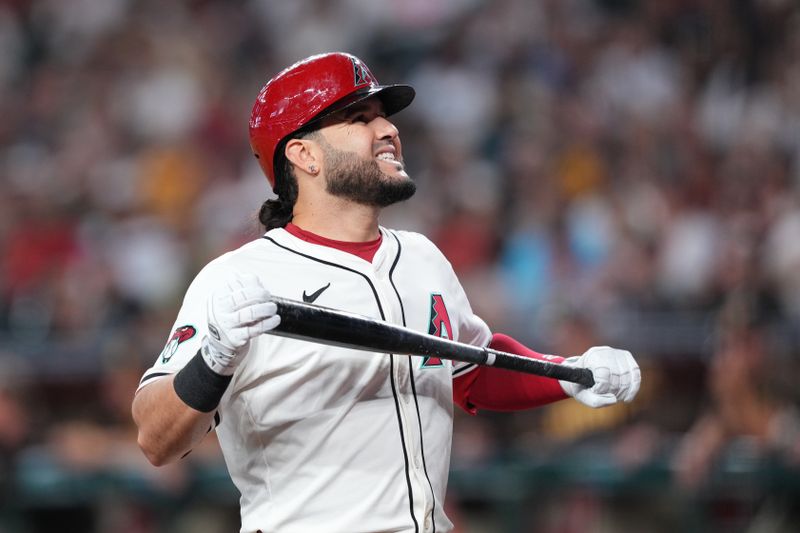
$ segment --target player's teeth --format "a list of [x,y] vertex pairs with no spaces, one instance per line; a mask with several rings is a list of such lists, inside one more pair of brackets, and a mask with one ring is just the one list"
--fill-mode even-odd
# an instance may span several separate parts
[[395,160],[395,158],[394,154],[390,153],[386,152],[388,153],[382,153],[377,156],[378,159],[389,160]]

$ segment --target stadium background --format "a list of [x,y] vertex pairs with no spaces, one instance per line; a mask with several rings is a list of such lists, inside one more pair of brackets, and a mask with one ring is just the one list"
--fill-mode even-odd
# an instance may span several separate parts
[[578,0],[304,1],[6,0],[0,4],[0,508],[0,532],[210,532],[238,530],[237,501],[212,439],[179,465],[151,468],[136,447],[129,406],[138,378],[162,348],[183,292],[194,273],[212,257],[260,234],[255,213],[269,190],[248,148],[246,124],[254,96],[271,75],[295,60],[320,51],[343,50],[362,57],[382,82],[410,82],[419,93],[412,107],[397,116],[410,173],[419,183],[417,197],[385,214],[384,225],[424,232],[450,257],[478,313],[492,325],[547,353],[576,354],[594,343],[631,348],[643,368],[643,389],[633,405],[593,412],[569,401],[529,413],[457,415],[448,506],[460,532],[795,531],[800,497],[800,420],[797,391],[800,307],[800,7],[792,0]]

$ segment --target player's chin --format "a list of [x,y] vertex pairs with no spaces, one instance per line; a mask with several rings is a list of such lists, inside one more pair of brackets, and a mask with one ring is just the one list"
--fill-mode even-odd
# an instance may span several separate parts
[[411,179],[405,170],[405,166],[401,163],[394,161],[378,161],[378,166],[382,173],[386,176],[393,179]]

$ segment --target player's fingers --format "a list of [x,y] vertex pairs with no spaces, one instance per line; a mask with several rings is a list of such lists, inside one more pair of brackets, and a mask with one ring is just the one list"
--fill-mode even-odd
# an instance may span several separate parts
[[582,391],[576,398],[583,404],[593,408],[599,408],[614,404],[618,401],[615,395],[611,393],[601,394],[597,394],[590,390]]
[[224,329],[224,337],[222,340],[225,344],[234,347],[239,347],[243,346],[248,342],[249,338],[247,334],[246,328],[236,327]]
[[634,370],[639,368],[630,352],[623,350],[618,350],[616,359],[620,370],[621,376],[620,388],[616,396],[623,401],[630,397],[633,391],[634,396],[637,389],[638,391],[638,384],[635,383],[635,377]]
[[611,369],[607,366],[598,366],[591,368],[593,373],[595,384],[590,390],[596,394],[605,394],[612,390],[611,383]]
[[638,392],[640,388],[641,380],[641,373],[640,369],[637,364],[631,371],[631,385],[627,393],[623,399],[626,403],[630,403],[634,399]]
[[238,272],[228,279],[227,285],[232,289],[236,289],[252,286],[257,286],[261,285],[260,277],[252,272]]
[[240,284],[238,279],[236,279],[228,284],[228,295],[231,301],[231,308],[235,309],[240,308],[243,303],[248,297],[247,287],[245,287]]
[[612,362],[609,366],[609,392],[616,393],[620,390],[623,385],[623,374],[620,370],[619,365],[616,364],[616,362]]
[[625,368],[621,368],[618,372],[618,385],[616,389],[614,389],[615,396],[620,400],[623,400],[627,395],[629,391],[631,384],[631,374],[629,370]]
[[614,405],[618,400],[614,394],[608,393],[609,394],[598,395],[596,396],[595,403],[594,407],[596,408]]
[[215,291],[207,301],[207,316],[210,323],[222,325],[226,318],[232,302],[230,295],[225,289],[220,289]]
[[244,308],[237,312],[237,318],[239,324],[247,326],[263,320],[276,314],[277,310],[277,305],[273,302],[259,302]]
[[229,294],[232,296],[238,292],[245,287],[245,284],[239,276],[238,274],[226,282]]
[[251,339],[256,336],[267,332],[275,328],[280,324],[281,318],[279,315],[273,315],[261,321],[248,326],[248,334]]
[[231,293],[232,302],[231,309],[233,311],[237,311],[253,305],[259,303],[267,302],[271,300],[271,293],[266,289],[262,287],[247,287],[236,290]]
[[610,349],[606,352],[607,362],[610,369],[609,386],[608,392],[613,393],[620,400],[626,395],[631,383],[631,378],[628,366],[623,356],[623,351],[619,350]]

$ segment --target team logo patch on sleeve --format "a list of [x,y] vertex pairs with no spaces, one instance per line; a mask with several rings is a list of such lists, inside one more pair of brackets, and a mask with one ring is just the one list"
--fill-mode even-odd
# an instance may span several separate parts
[[[448,312],[441,294],[431,294],[430,307],[430,317],[428,334],[449,340],[453,340],[452,328]],[[426,356],[423,360],[420,368],[432,368],[445,366],[442,359],[438,357]]]
[[162,364],[167,363],[173,356],[176,352],[180,344],[194,337],[196,333],[196,327],[189,325],[179,327],[175,330],[162,351],[160,355]]

